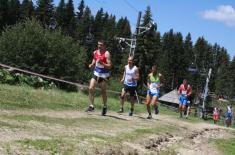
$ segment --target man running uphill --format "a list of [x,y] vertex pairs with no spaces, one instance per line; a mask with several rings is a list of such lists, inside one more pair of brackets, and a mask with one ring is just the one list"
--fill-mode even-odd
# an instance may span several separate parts
[[98,41],[98,48],[97,50],[93,52],[93,57],[92,62],[89,66],[89,68],[94,68],[94,71],[93,76],[90,81],[89,90],[89,100],[90,104],[87,110],[87,112],[95,111],[94,110],[94,89],[97,83],[99,84],[101,88],[101,92],[103,100],[103,107],[101,115],[106,115],[107,111],[107,97],[106,92],[107,82],[110,76],[110,70],[112,66],[110,57],[110,53],[105,49],[104,41],[103,40],[99,40],[101,41]]
[[151,119],[152,117],[151,113],[150,104],[150,102],[153,107],[155,111],[155,114],[158,114],[158,111],[157,100],[160,94],[159,94],[160,92],[161,82],[160,80],[162,79],[162,75],[161,74],[157,72],[157,66],[155,65],[152,66],[152,70],[151,72],[148,76],[147,83],[148,89],[146,99],[146,103],[147,111],[149,115],[148,115],[147,119]]
[[133,115],[134,107],[135,98],[134,97],[136,92],[137,86],[137,82],[139,79],[139,73],[138,68],[134,65],[133,58],[131,55],[128,59],[128,64],[125,66],[122,80],[120,81],[123,82],[124,82],[124,88],[122,90],[120,98],[121,107],[119,111],[117,112],[122,113],[124,112],[123,104],[124,106],[124,98],[127,92],[129,92],[130,96],[131,108],[129,114],[129,116],[131,116]]
[[181,84],[179,88],[178,93],[180,95],[179,100],[179,109],[181,119],[182,117],[182,116],[185,111],[189,100],[188,99],[189,97],[192,93],[192,89],[190,85],[186,83],[188,82],[186,81],[188,80],[184,79],[182,84]]

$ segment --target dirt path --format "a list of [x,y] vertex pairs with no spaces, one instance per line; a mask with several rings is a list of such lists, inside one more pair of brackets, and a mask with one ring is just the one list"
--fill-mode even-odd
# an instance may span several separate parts
[[[106,117],[102,117],[99,112],[89,113],[78,111],[20,111],[2,110],[0,113],[0,138],[0,151],[3,154],[21,154],[23,150],[27,154],[33,154],[36,152],[46,154],[52,154],[50,149],[45,149],[39,150],[39,148],[33,147],[23,146],[16,142],[27,139],[34,140],[48,140],[58,138],[67,143],[72,141],[74,146],[68,149],[71,150],[71,154],[118,154],[155,154],[162,153],[182,155],[206,155],[210,154],[217,155],[223,154],[217,150],[211,143],[208,143],[209,139],[223,138],[224,139],[234,137],[234,130],[211,124],[201,122],[199,123],[194,123],[171,116],[160,114],[156,116],[151,120],[145,119],[147,114],[140,114],[130,117],[126,114],[121,115],[114,112],[109,112]],[[64,148],[60,148],[62,152],[67,149],[65,145]]]

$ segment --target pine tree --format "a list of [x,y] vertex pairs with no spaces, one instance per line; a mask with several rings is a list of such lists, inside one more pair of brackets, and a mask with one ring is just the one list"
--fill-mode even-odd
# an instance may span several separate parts
[[174,89],[174,81],[175,77],[174,70],[172,66],[176,65],[175,64],[174,53],[174,33],[172,28],[169,32],[164,33],[163,37],[162,38],[162,52],[160,60],[160,67],[165,78],[164,84],[166,91],[168,91]]
[[220,65],[217,74],[215,82],[216,90],[216,94],[219,95],[223,95],[225,97],[230,97],[232,95],[231,88],[232,90],[231,86],[232,80],[231,82],[229,67],[229,59],[230,59],[226,49],[225,50],[222,46],[220,53],[219,60],[220,58]]
[[[122,54],[118,48],[117,45],[116,41],[114,40],[116,33],[116,17],[112,15],[108,15],[108,13],[106,13],[104,17],[103,37],[105,38],[107,46],[107,50],[111,51],[112,53],[112,63],[115,64],[121,64]],[[118,65],[114,65],[112,69],[116,71],[112,74],[120,74],[120,66],[121,68],[124,66]]]
[[92,25],[94,21],[94,17],[92,16],[91,11],[89,7],[86,7],[82,16],[78,22],[77,21],[77,25],[75,33],[75,39],[82,45],[86,48],[86,52],[87,56],[88,59],[86,60],[87,64],[86,66],[88,66],[88,63],[90,63],[90,59],[94,50],[97,46],[97,42],[94,41],[94,36],[92,28]]
[[215,92],[216,86],[215,87],[216,78],[218,71],[219,65],[221,65],[217,62],[219,62],[219,55],[221,48],[216,42],[211,48],[213,57],[212,60],[213,58],[212,63],[213,61],[212,66],[212,72],[210,81],[209,85],[210,91]]
[[[205,37],[199,37],[196,42],[194,46],[193,51],[196,57],[196,64],[198,68],[198,73],[199,74],[195,75],[195,78],[197,90],[202,92],[203,91],[206,78],[206,77],[208,74],[209,69],[213,67],[213,58],[212,47],[208,42],[208,41],[203,38]],[[213,91],[213,81],[214,76],[212,77],[211,75],[211,79],[209,85],[209,90],[212,91]]]
[[4,26],[8,24],[8,1],[4,0],[0,0],[0,33],[4,27]]
[[84,0],[81,0],[81,1],[78,7],[78,12],[76,13],[77,17],[78,22],[82,17],[84,13],[85,7],[85,5]]
[[21,19],[30,18],[33,16],[34,12],[34,6],[32,1],[30,0],[23,0],[23,1],[21,5]]
[[123,23],[122,36],[126,37],[130,37],[132,33],[131,32],[131,28],[130,23],[127,18],[128,17],[125,17]]
[[51,21],[54,16],[54,13],[53,0],[38,0],[37,3],[36,14],[36,18],[42,23],[44,27],[49,27]]
[[130,23],[127,18],[128,17],[123,18],[122,16],[118,21],[116,25],[116,35],[119,37],[130,38],[131,36],[131,32]]
[[68,4],[67,2],[65,9],[66,14],[65,21],[65,30],[67,34],[73,37],[74,37],[74,32],[76,25],[75,20],[75,16],[74,9],[73,0],[68,0]]
[[103,22],[104,16],[104,12],[102,7],[100,10],[98,10],[96,15],[95,18],[94,22],[92,26],[93,33],[96,39],[103,38],[103,30],[104,20]]
[[[141,85],[145,82],[147,74],[149,73],[152,65],[157,63],[159,60],[158,55],[161,53],[157,53],[160,51],[158,50],[156,50],[160,43],[161,42],[156,42],[160,40],[159,39],[157,33],[155,29],[150,29],[139,37],[138,36],[136,55],[135,55],[138,60],[138,66],[140,67],[140,71],[142,76],[140,81],[140,85]],[[143,17],[141,25],[141,26],[145,27],[148,26],[150,25],[148,24],[153,22],[151,10],[149,5],[147,8]]]
[[61,0],[57,8],[56,9],[55,17],[58,25],[59,26],[63,29],[61,30],[64,30],[65,24],[66,20],[65,22],[66,18],[65,5],[65,4],[64,0]]
[[92,18],[94,18],[91,13],[91,11],[89,7],[86,7],[83,15],[80,19],[78,23],[77,24],[76,35],[75,39],[79,41],[81,44],[86,45],[84,44],[89,44],[89,47],[93,41],[94,38],[92,32],[92,24],[94,19]]
[[[184,41],[184,58],[185,56],[184,62],[186,66],[184,67],[188,68],[192,68],[197,69],[196,62],[196,56],[193,52],[193,44],[191,39],[191,35],[192,34],[188,33]],[[192,86],[193,81],[196,81],[195,76],[196,72],[195,70],[195,73],[190,73],[187,68],[186,76],[185,74],[184,78],[186,78],[189,82],[189,84],[190,82]],[[194,86],[196,85],[194,84],[193,84]]]
[[123,25],[124,19],[122,16],[117,22],[116,27],[117,31],[116,29],[116,35],[119,37],[125,37],[120,33],[124,32],[122,31],[124,27],[124,25],[123,27],[124,23]]
[[107,11],[104,17],[104,22],[103,33],[103,37],[107,40],[111,40],[109,41],[113,40],[115,34],[115,30],[116,22],[115,16],[111,15],[109,17],[109,13],[108,15]]
[[163,62],[161,63],[167,63],[163,65],[165,69],[163,70],[167,73],[166,74],[165,76],[169,78],[169,80],[166,80],[166,89],[173,89],[179,86],[179,85],[184,77],[185,79],[186,70],[188,66],[187,63],[185,55],[183,40],[182,34],[180,32],[174,33],[173,30],[171,30],[163,36],[164,40],[163,41],[163,52],[165,52],[166,56],[163,56]]
[[[184,79],[187,79],[188,82],[191,86],[193,90],[192,89],[193,96],[199,93],[200,90],[201,92],[201,89],[199,89],[200,84],[201,86],[200,76],[197,69],[196,59],[197,59],[196,55],[193,50],[193,43],[191,39],[191,35],[189,32],[185,38],[184,43],[184,61],[186,69],[183,76]],[[189,69],[195,69],[194,71],[190,71]],[[212,82],[208,83],[211,84],[211,83]],[[212,76],[211,77],[212,79]]]
[[[123,66],[127,64],[126,63],[128,56],[130,48],[130,47],[125,44],[126,43],[119,44],[119,42],[115,42],[116,46],[116,50],[113,51],[113,62],[116,64],[121,64],[117,66],[115,66],[115,71],[116,69],[117,73],[122,74],[123,70]],[[131,30],[130,23],[126,17],[124,18],[122,17],[117,21],[116,26],[115,33],[117,37],[130,38],[131,38]]]
[[230,85],[231,97],[233,97],[234,99],[235,95],[235,57],[234,55],[232,62],[230,64],[229,71],[230,75],[229,78],[231,82]]
[[173,57],[175,61],[174,60],[174,65],[172,66],[174,71],[175,76],[174,74],[175,79],[173,79],[175,82],[174,88],[176,86],[179,86],[181,84],[181,80],[184,79],[187,74],[188,62],[188,58],[187,58],[184,50],[183,37],[181,33],[180,32],[176,32],[178,33],[174,34],[174,55]]
[[184,60],[187,62],[184,62],[188,65],[193,64],[191,63],[195,63],[196,59],[195,61],[195,54],[193,52],[193,44],[191,39],[191,35],[192,34],[188,33],[185,39],[184,44],[185,57],[188,59]]
[[194,46],[194,52],[196,55],[196,62],[199,70],[202,71],[208,71],[210,66],[206,65],[209,63],[207,61],[212,59],[209,59],[208,57],[208,53],[210,53],[210,48],[211,48],[207,41],[202,37],[199,37],[196,42]]
[[9,5],[8,10],[8,24],[11,25],[15,24],[20,18],[20,4],[19,0],[9,0],[8,4],[9,3],[8,7]]

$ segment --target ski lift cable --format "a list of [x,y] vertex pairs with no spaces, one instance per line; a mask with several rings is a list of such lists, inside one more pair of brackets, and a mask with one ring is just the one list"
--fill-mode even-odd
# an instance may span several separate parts
[[131,8],[138,13],[140,11],[134,7],[131,3],[126,0],[123,1]]
[[94,0],[102,6],[103,5],[100,1],[96,0]]
[[[78,83],[65,80],[56,78],[49,76],[41,74],[26,70],[14,67],[4,64],[0,63],[0,67],[5,68],[7,68],[12,71],[15,71],[23,73],[28,74],[39,77],[55,81],[68,84],[75,86],[81,89],[89,88],[89,85],[86,85]],[[107,90],[107,92],[116,94],[120,94],[120,92],[115,91],[111,90]],[[94,88],[97,90],[101,91],[101,89],[99,88]]]

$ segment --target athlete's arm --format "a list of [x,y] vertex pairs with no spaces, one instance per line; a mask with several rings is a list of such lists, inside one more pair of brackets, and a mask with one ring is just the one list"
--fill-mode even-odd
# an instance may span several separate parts
[[123,82],[125,78],[125,69],[124,67],[123,76],[121,80],[121,82]]
[[135,71],[135,77],[134,75],[133,80],[139,80],[139,70],[138,67]]
[[188,89],[189,89],[189,91],[187,95],[187,97],[191,95],[192,93],[192,87],[190,85]]
[[150,73],[147,78],[147,87],[150,88]]
[[105,67],[103,68],[110,69],[112,68],[111,57],[109,52],[106,52],[105,55],[107,63],[107,64],[103,63],[101,64]]
[[178,90],[178,94],[182,93],[181,92],[181,88],[182,90],[181,84]]
[[160,84],[159,83],[158,88],[160,88],[163,84],[163,76],[160,72],[159,74]]
[[95,61],[94,56],[90,65],[89,63],[89,68],[93,68],[95,66],[96,60]]

